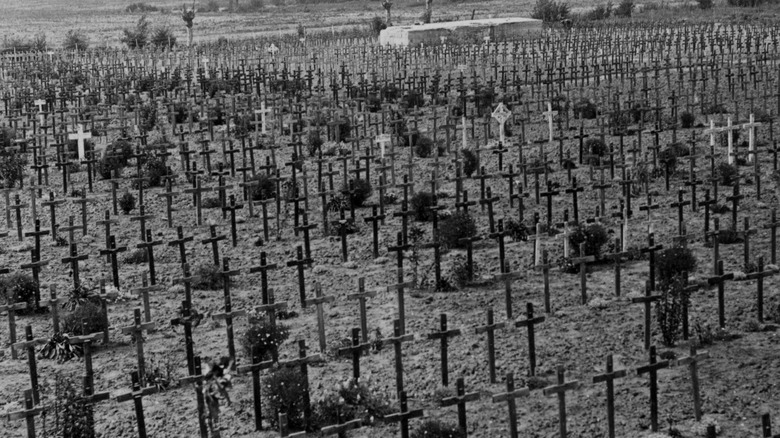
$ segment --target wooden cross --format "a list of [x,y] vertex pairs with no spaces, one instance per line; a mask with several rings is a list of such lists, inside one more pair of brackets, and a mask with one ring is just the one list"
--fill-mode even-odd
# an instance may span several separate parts
[[414,334],[402,334],[400,322],[397,318],[393,323],[394,327],[393,337],[386,338],[382,340],[382,345],[393,344],[394,348],[395,358],[396,386],[396,392],[400,393],[404,391],[402,353],[401,348],[403,342],[409,342],[414,340]]
[[581,304],[587,304],[588,299],[587,294],[587,263],[595,261],[595,255],[585,255],[585,243],[581,242],[579,248],[580,257],[570,259],[572,264],[578,264],[580,269],[580,278],[581,300]]
[[307,349],[305,340],[301,339],[298,342],[299,358],[277,363],[281,367],[299,367],[301,375],[303,376],[304,417],[307,428],[311,421],[311,411],[308,378],[308,365],[317,362],[321,362],[323,359],[320,354],[307,355]]
[[604,373],[594,376],[592,380],[594,384],[597,383],[606,382],[607,386],[607,418],[609,438],[615,438],[615,425],[614,392],[614,380],[626,377],[627,371],[623,369],[615,371],[613,368],[613,358],[612,354],[608,354],[606,361],[606,368]]
[[188,236],[186,238],[183,234],[183,229],[181,226],[177,226],[177,239],[172,240],[168,242],[168,247],[178,246],[181,264],[183,265],[187,264],[186,251],[185,244],[194,240],[194,236]]
[[369,292],[365,291],[365,277],[358,277],[358,292],[346,295],[348,300],[359,300],[359,309],[362,340],[364,343],[368,342],[367,312],[366,305],[366,300],[369,298],[374,298],[381,289]]
[[400,412],[389,414],[384,417],[384,422],[399,422],[401,426],[401,438],[409,438],[409,421],[410,419],[423,417],[424,413],[423,409],[409,410],[408,407],[407,395],[406,391],[400,391],[399,396]]
[[133,325],[120,328],[122,334],[129,334],[133,337],[136,345],[138,372],[139,373],[140,385],[143,386],[146,374],[145,371],[145,365],[143,343],[143,331],[148,331],[152,330],[156,327],[156,323],[152,322],[141,323],[141,310],[137,307],[134,311]]
[[46,343],[46,339],[39,338],[37,339],[33,337],[31,325],[27,325],[25,328],[25,341],[18,342],[11,344],[12,351],[16,351],[18,349],[25,349],[28,363],[29,374],[33,401],[36,405],[40,403],[38,378],[35,349],[35,345]]
[[208,438],[208,427],[206,419],[207,415],[206,410],[206,406],[203,391],[203,382],[206,376],[202,374],[201,360],[200,356],[193,356],[191,362],[188,359],[189,375],[180,379],[179,380],[180,384],[185,385],[191,384],[195,387],[196,399],[196,404],[198,412],[198,420],[201,438]]
[[77,142],[79,160],[83,161],[86,159],[85,146],[85,141],[92,138],[91,132],[84,132],[84,126],[81,124],[78,125],[78,130],[76,133],[72,133],[68,135],[69,140],[76,140]]
[[724,274],[723,269],[723,260],[717,260],[717,266],[716,275],[712,276],[707,279],[709,285],[713,285],[717,284],[718,290],[718,314],[719,328],[724,329],[725,327],[725,294],[724,287],[725,281],[733,279],[734,273]]
[[755,128],[763,124],[755,122],[754,118],[754,114],[751,113],[749,117],[749,123],[743,124],[742,127],[744,129],[748,129],[749,136],[748,139],[748,147],[749,151],[748,156],[748,162],[752,163],[754,158],[755,144]]
[[457,405],[459,427],[464,435],[468,435],[466,412],[466,403],[480,399],[481,396],[479,392],[466,393],[464,379],[460,376],[456,381],[456,396],[448,397],[441,400],[441,406],[445,407],[455,405]]
[[514,379],[513,373],[509,372],[506,376],[506,392],[492,395],[492,402],[495,403],[506,402],[508,406],[509,418],[509,428],[510,438],[518,438],[516,404],[515,399],[528,396],[531,393],[528,387],[516,389]]
[[460,329],[448,329],[447,322],[447,316],[443,312],[440,316],[440,330],[437,332],[432,332],[427,335],[427,339],[439,339],[441,343],[440,346],[440,359],[441,365],[442,385],[446,387],[449,382],[448,375],[449,377],[448,368],[448,339],[452,337],[458,336],[462,333]]
[[36,438],[35,427],[35,422],[34,417],[44,412],[46,408],[40,407],[34,407],[33,396],[31,390],[24,390],[24,409],[20,411],[11,412],[6,415],[7,420],[10,421],[25,419],[27,427],[27,434],[28,438]]
[[659,370],[669,367],[669,361],[657,361],[655,345],[649,348],[649,364],[641,366],[636,369],[638,375],[647,374],[649,375],[650,383],[650,396],[651,418],[651,429],[654,433],[658,431],[658,395],[657,374]]
[[159,389],[155,386],[151,386],[143,388],[141,387],[139,374],[138,370],[131,373],[132,387],[132,392],[121,394],[115,397],[116,401],[121,403],[129,400],[133,400],[135,409],[135,413],[139,438],[146,438],[147,436],[143,410],[143,404],[142,400],[145,396],[157,393]]
[[698,352],[695,346],[691,344],[690,349],[690,355],[677,361],[677,365],[688,365],[691,375],[692,394],[694,405],[695,421],[701,421],[702,414],[700,393],[699,389],[698,368],[698,363],[710,357],[708,351]]
[[[321,285],[318,283],[314,283],[315,298],[306,300],[304,307],[308,307],[310,305],[315,305],[316,307],[318,332],[319,345],[321,353],[325,353],[327,348],[325,330],[325,318],[323,306],[325,304],[334,302],[336,297],[332,295],[328,296],[323,296]],[[364,338],[364,343],[366,342]]]
[[109,247],[105,249],[100,250],[100,255],[106,255],[110,257],[111,263],[113,286],[119,289],[120,286],[119,281],[119,276],[117,255],[121,252],[125,252],[127,249],[127,247],[117,247],[116,244],[115,238],[112,234],[109,239]]
[[487,356],[489,371],[490,383],[496,383],[495,347],[495,330],[505,329],[507,323],[495,323],[494,320],[493,309],[489,308],[487,311],[487,325],[475,327],[475,333],[478,334],[487,333]]
[[544,396],[557,395],[559,404],[559,423],[560,437],[567,437],[567,427],[566,410],[565,395],[566,391],[576,389],[579,385],[579,381],[573,381],[565,382],[564,373],[564,369],[562,365],[558,365],[556,375],[557,373],[557,385],[549,386],[543,389]]
[[554,143],[554,136],[553,119],[558,113],[557,111],[553,111],[552,108],[551,102],[547,102],[547,111],[542,113],[547,119],[549,135],[549,143]]
[[769,412],[762,415],[762,438],[780,438],[780,434],[773,435],[771,429],[771,421]]
[[361,353],[369,348],[370,344],[360,342],[360,328],[353,328],[351,331],[352,338],[351,339],[351,346],[347,347],[339,348],[338,353],[341,354],[352,354],[353,376],[354,380],[360,378],[360,361]]
[[247,373],[251,373],[252,377],[253,398],[254,404],[255,430],[259,431],[262,430],[262,413],[260,371],[271,368],[274,364],[274,360],[263,361],[260,352],[260,348],[258,345],[254,345],[252,349],[252,362],[248,365],[237,366],[237,371],[242,374]]
[[293,266],[297,267],[298,277],[298,282],[300,299],[302,308],[306,308],[307,303],[304,276],[304,270],[306,266],[312,263],[312,259],[307,259],[303,257],[303,250],[301,246],[297,246],[296,251],[297,258],[294,260],[287,261],[286,266],[291,267]]
[[659,295],[651,295],[652,289],[648,280],[645,285],[645,295],[642,297],[636,297],[631,300],[632,303],[644,303],[644,346],[645,350],[649,349],[651,341],[652,331],[651,327],[652,323],[652,313],[651,304],[656,301],[660,300],[663,296]]

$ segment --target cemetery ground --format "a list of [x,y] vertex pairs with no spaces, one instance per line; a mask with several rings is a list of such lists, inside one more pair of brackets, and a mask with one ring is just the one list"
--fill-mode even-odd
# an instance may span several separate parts
[[[105,399],[95,401],[93,415],[97,436],[142,437],[141,417],[149,437],[200,436],[197,362],[205,369],[229,353],[229,327],[233,330],[236,366],[216,424],[222,436],[280,436],[265,384],[258,399],[247,366],[256,364],[263,382],[280,364],[306,364],[312,405],[331,402],[357,373],[372,399],[388,404],[345,436],[404,436],[404,412],[413,430],[426,417],[462,425],[472,437],[506,437],[515,412],[519,436],[560,437],[563,405],[569,437],[607,436],[607,380],[613,376],[616,437],[693,436],[761,437],[764,413],[780,419],[778,332],[780,317],[775,237],[780,189],[776,117],[780,110],[777,45],[778,27],[746,27],[725,37],[712,27],[683,25],[669,33],[706,33],[706,50],[686,36],[644,46],[667,29],[618,27],[613,35],[578,29],[573,34],[598,44],[578,45],[564,32],[531,42],[379,52],[376,48],[326,41],[312,53],[285,46],[271,56],[249,44],[232,51],[211,48],[193,60],[187,53],[129,52],[119,62],[109,54],[56,54],[69,69],[89,71],[95,58],[117,75],[135,75],[124,90],[111,75],[94,76],[39,103],[27,87],[40,85],[28,67],[52,62],[46,54],[2,64],[6,90],[0,125],[15,127],[2,152],[28,155],[22,187],[2,189],[0,222],[7,230],[0,255],[5,279],[19,273],[39,276],[43,303],[53,285],[62,304],[79,283],[102,294],[110,330],[72,340],[84,346],[84,357],[57,363],[26,338],[48,340],[54,333],[54,312],[26,313],[3,302],[0,429],[10,436],[27,436],[32,418],[41,437],[52,415],[9,419],[9,413],[53,408],[57,375],[76,376],[76,392],[82,393],[82,374]],[[687,337],[667,347],[657,317],[653,270],[685,261],[660,261],[663,249],[690,248],[698,263],[683,277],[690,290]],[[95,175],[90,188],[91,159],[76,165],[79,147],[63,144],[84,134],[80,124],[96,126],[87,154],[127,137],[134,147],[126,167],[108,180]],[[241,345],[251,317],[289,326],[289,338],[279,347],[277,365],[254,360]],[[475,221],[474,278],[464,280],[468,250],[436,246],[453,216],[466,210]],[[152,154],[170,166],[170,187],[145,187],[137,174]],[[565,234],[576,228],[597,230],[600,223],[608,233],[602,248],[586,255]],[[374,190],[363,206],[327,209],[330,200],[354,195],[347,180],[369,179]],[[266,175],[277,197],[251,204],[243,189],[247,175]],[[143,78],[169,81],[173,64],[184,68],[195,68],[174,87],[139,91]],[[130,398],[131,373],[143,365],[159,385]],[[237,87],[209,92],[215,78],[243,70],[239,58],[250,59]],[[418,220],[407,206],[421,192],[435,192],[436,201],[418,213],[438,220]],[[366,111],[372,100],[354,89],[390,90],[407,90]],[[228,285],[197,283],[193,277],[215,267],[231,280]],[[542,53],[583,50],[560,64],[551,64],[531,48],[538,44]],[[335,433],[358,424],[333,414],[319,428]],[[112,186],[117,197],[133,194],[138,203],[126,213],[115,211]],[[497,145],[501,128],[494,118],[509,105],[505,150]],[[593,118],[575,118],[575,104],[584,100],[598,109]],[[401,144],[415,135],[432,137],[427,154],[418,137],[414,148]],[[40,399],[25,407],[25,391],[38,388]],[[256,400],[262,400],[262,431],[256,431]],[[145,260],[128,260],[140,245],[147,250]],[[442,385],[441,361],[447,356],[448,385]],[[356,293],[368,292],[364,317]],[[309,133],[319,130],[324,142],[318,149]],[[731,147],[726,140],[732,128],[741,134]],[[72,312],[57,305],[60,325]],[[16,348],[6,346],[13,334],[6,327],[16,328]],[[463,175],[474,156],[479,170]],[[609,47],[609,56],[594,55],[597,46]],[[51,78],[57,88],[72,78]],[[343,128],[353,137],[339,144]],[[650,398],[657,389],[657,417]],[[186,114],[176,122],[177,102]],[[604,146],[582,146],[597,138]]]

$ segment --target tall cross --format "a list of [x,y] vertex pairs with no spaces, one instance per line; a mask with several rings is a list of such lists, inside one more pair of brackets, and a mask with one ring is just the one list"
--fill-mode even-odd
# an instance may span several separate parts
[[78,152],[80,161],[86,159],[85,146],[84,141],[92,138],[91,132],[84,132],[84,127],[80,124],[76,133],[72,133],[68,135],[69,140],[77,140],[78,144]]
[[748,157],[748,162],[752,162],[754,157],[753,158],[753,153],[755,149],[755,128],[762,125],[762,124],[754,121],[754,114],[750,114],[749,123],[743,124],[742,127],[744,129],[748,129],[749,134],[748,147],[749,152]]
[[547,102],[547,111],[542,114],[547,118],[549,134],[549,143],[553,143],[554,139],[553,130],[553,120],[554,116],[558,114],[558,112],[552,110],[551,102]]

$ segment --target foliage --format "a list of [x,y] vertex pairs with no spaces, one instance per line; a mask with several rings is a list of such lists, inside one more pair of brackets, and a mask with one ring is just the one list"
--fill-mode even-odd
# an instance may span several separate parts
[[332,425],[339,424],[359,418],[363,420],[363,425],[369,425],[393,412],[386,396],[361,377],[360,379],[349,379],[337,385],[335,389],[324,395],[323,399],[317,402],[314,406],[313,426],[319,428]]
[[118,202],[120,208],[124,214],[128,214],[135,209],[136,205],[136,200],[135,196],[128,191],[126,191],[121,197]]
[[89,39],[83,31],[79,30],[75,30],[71,29],[66,34],[65,39],[63,43],[63,50],[72,50],[83,51],[88,49],[89,45]]
[[[610,18],[612,12],[613,6],[610,0],[608,2],[602,5],[597,6],[592,10],[585,14],[585,19],[593,21],[604,20]],[[576,106],[575,108],[575,115],[576,113]]]
[[475,276],[479,269],[479,267],[476,263],[472,261],[472,272],[469,274],[468,265],[468,259],[464,256],[459,254],[454,256],[451,262],[450,270],[447,276],[448,276],[452,284],[457,287],[463,287],[475,279]]
[[341,194],[338,194],[331,196],[326,205],[328,211],[331,212],[338,213],[344,210],[349,210],[351,204],[349,200],[345,195]]
[[320,150],[324,142],[319,131],[320,130],[313,130],[309,132],[307,139],[308,139],[307,144],[308,152],[311,157],[315,157]]
[[164,176],[168,175],[168,168],[163,160],[155,155],[151,154],[147,154],[147,155],[142,168],[142,177],[148,178],[147,182],[148,186],[155,187],[162,185]]
[[462,149],[461,152],[463,160],[463,172],[467,177],[471,177],[478,168],[478,158],[476,154],[470,149]]
[[96,438],[94,427],[94,418],[91,418],[92,408],[84,402],[81,382],[71,375],[67,375],[59,371],[55,371],[54,380],[54,389],[53,393],[47,391],[51,387],[44,387],[43,395],[50,400],[44,418],[42,436],[51,437],[78,438]]
[[569,240],[572,251],[575,255],[580,255],[579,250],[580,243],[584,243],[585,255],[600,256],[602,247],[608,241],[609,237],[607,230],[603,225],[597,223],[580,225],[575,228],[569,236]]
[[141,2],[137,2],[129,5],[125,8],[125,12],[132,13],[158,12],[160,10],[158,7],[150,5],[146,3]]
[[415,219],[418,221],[427,221],[432,219],[432,215],[429,208],[436,204],[436,198],[434,194],[429,192],[418,192],[411,198],[411,208],[415,213]]
[[272,357],[272,352],[288,339],[290,332],[289,327],[279,323],[271,324],[267,318],[262,317],[260,318],[250,318],[250,324],[241,340],[243,350],[247,357],[252,358],[253,356],[252,352],[254,347],[257,347],[261,362]]
[[661,285],[661,298],[656,304],[656,318],[661,331],[664,345],[671,347],[675,345],[679,337],[684,315],[683,309],[688,305],[689,295],[685,290],[685,280],[680,274],[672,278],[669,282]]
[[268,417],[272,427],[276,427],[278,423],[278,413],[284,413],[287,415],[288,425],[292,430],[300,430],[304,428],[303,410],[304,406],[304,400],[307,384],[304,375],[300,372],[298,367],[286,367],[277,370],[264,379],[264,398],[267,402],[268,409],[270,413]]
[[97,164],[97,170],[102,179],[112,179],[115,170],[121,171],[128,163],[129,160],[133,153],[132,145],[126,140],[119,139],[110,144],[105,150],[103,155]]
[[727,186],[731,186],[739,181],[739,171],[738,167],[734,164],[729,164],[726,162],[721,162],[716,166],[716,170],[715,172],[720,184]]
[[592,100],[583,98],[576,101],[573,106],[573,110],[575,118],[588,119],[588,120],[595,119],[598,114],[598,109],[596,105]]
[[547,23],[557,22],[568,18],[569,12],[569,5],[563,2],[559,3],[553,0],[537,0],[532,11],[531,17],[535,19],[540,19]]
[[152,33],[150,42],[154,47],[159,48],[172,48],[177,44],[177,39],[172,29],[168,27],[156,27]]
[[201,208],[206,209],[221,208],[222,204],[221,205],[221,200],[217,197],[206,197],[201,199]]
[[523,222],[517,221],[511,218],[509,218],[504,220],[504,229],[508,236],[515,242],[520,241],[527,241],[529,233],[529,230]]
[[174,358],[172,353],[169,351],[161,354],[153,354],[146,359],[145,370],[145,376],[144,380],[148,386],[154,386],[161,391],[169,388],[173,382],[174,378],[174,373],[177,368],[174,362]]
[[64,317],[62,323],[62,332],[78,336],[86,335],[98,332],[103,332],[106,327],[106,322],[100,305],[92,301],[86,301],[78,306]]
[[67,310],[73,311],[80,306],[87,303],[100,304],[101,302],[99,297],[94,294],[94,290],[84,285],[84,283],[80,283],[74,288],[68,290],[67,294],[68,296],[62,307]]
[[371,32],[374,36],[379,36],[381,31],[387,28],[387,26],[382,18],[378,16],[375,16],[370,19],[369,23],[369,27]]
[[2,181],[2,186],[6,188],[11,188],[16,187],[17,183],[21,184],[23,181],[25,170],[28,164],[26,155],[25,154],[8,149],[0,150],[0,181]]
[[692,128],[694,124],[695,120],[695,116],[691,113],[686,111],[687,112],[682,112],[680,115],[680,119],[681,127],[684,129]]
[[143,132],[148,132],[152,130],[157,124],[157,110],[155,106],[150,104],[144,104],[138,108],[138,128]]
[[352,206],[356,208],[358,207],[362,207],[367,199],[371,196],[372,192],[372,187],[369,181],[362,179],[356,179],[352,181],[352,190],[349,191],[349,200]]
[[590,164],[595,165],[599,163],[599,158],[605,156],[609,152],[609,148],[605,142],[599,138],[591,138],[585,141],[584,147],[586,151],[589,151],[590,155],[589,160]]
[[696,257],[691,249],[683,247],[674,247],[660,250],[656,255],[655,261],[656,265],[656,279],[659,284],[665,284],[669,283],[677,276],[685,272],[692,272],[696,269],[697,261]]
[[267,174],[261,173],[250,179],[250,182],[257,182],[251,189],[251,196],[253,201],[258,201],[275,198],[276,196],[276,185]]
[[433,150],[434,144],[433,140],[430,137],[419,135],[415,143],[414,148],[416,155],[421,158],[426,158],[430,157]]
[[768,0],[728,0],[728,4],[731,6],[740,7],[757,7],[766,2]]
[[466,212],[462,210],[453,213],[441,221],[438,231],[438,236],[441,243],[448,248],[466,248],[465,244],[459,242],[459,239],[476,236],[477,232],[477,228],[474,219]]
[[139,264],[148,262],[148,254],[146,249],[141,248],[133,251],[128,254],[123,260],[123,264]]
[[120,39],[129,49],[139,49],[143,48],[147,45],[149,38],[149,22],[145,14],[138,19],[134,29],[123,29],[123,35]]
[[635,7],[634,0],[622,0],[615,10],[613,14],[617,17],[626,18],[630,18]]
[[464,432],[457,426],[448,424],[434,419],[428,419],[418,426],[411,434],[411,438],[465,438],[466,436]]
[[19,271],[17,271],[12,274],[0,280],[0,295],[4,297],[6,303],[18,303],[23,302],[27,304],[26,309],[16,311],[16,313],[23,314],[29,313],[37,309],[37,304],[35,299],[38,286],[31,276]]
[[204,264],[197,265],[194,270],[193,275],[199,278],[192,282],[192,289],[209,290],[223,289],[223,282],[225,277],[222,275],[220,267],[211,263],[202,263]]
[[59,363],[64,363],[75,357],[81,357],[83,354],[83,349],[80,344],[70,344],[70,336],[66,333],[59,332],[61,333],[55,333],[38,351],[39,357],[50,359],[55,359]]

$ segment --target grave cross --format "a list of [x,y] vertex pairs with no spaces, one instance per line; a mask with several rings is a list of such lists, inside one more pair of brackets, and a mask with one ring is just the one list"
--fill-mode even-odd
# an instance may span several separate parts
[[32,328],[29,324],[25,328],[25,341],[18,342],[11,345],[12,350],[25,349],[27,358],[32,395],[33,401],[36,405],[40,404],[38,376],[36,361],[35,345],[46,343],[46,339],[39,338],[37,339],[33,337]]
[[707,279],[709,285],[713,285],[717,284],[718,290],[718,314],[719,328],[725,328],[725,309],[724,286],[726,280],[730,280],[734,278],[734,273],[724,274],[723,271],[723,260],[718,260],[717,263],[716,275],[712,276]]
[[655,346],[650,346],[649,351],[649,364],[641,366],[636,369],[638,375],[647,374],[649,375],[650,383],[650,396],[651,418],[651,429],[654,433],[658,431],[658,393],[657,374],[659,370],[669,367],[669,361],[657,361],[656,348]]
[[[316,307],[318,332],[319,345],[321,353],[325,353],[327,347],[325,329],[325,318],[323,306],[325,304],[335,302],[336,297],[332,295],[326,296],[323,295],[321,285],[318,283],[314,283],[315,298],[307,299],[305,305],[302,307],[307,307],[310,305],[315,305]],[[363,343],[367,342],[364,339]]]
[[763,323],[763,319],[764,277],[772,276],[778,273],[778,271],[772,269],[768,270],[764,270],[764,260],[763,256],[759,256],[757,263],[757,271],[746,275],[745,278],[749,280],[757,279],[757,292],[756,296],[757,304],[757,318],[759,323]]
[[547,102],[547,111],[542,113],[546,117],[548,125],[549,137],[549,143],[554,143],[554,134],[553,119],[558,113],[557,111],[553,111],[551,102]]
[[323,357],[319,354],[307,355],[307,349],[305,340],[300,339],[297,341],[298,345],[298,357],[299,358],[277,363],[281,367],[299,367],[300,373],[303,377],[303,391],[304,417],[306,425],[309,425],[311,421],[311,410],[310,403],[308,369],[309,364],[323,361]]
[[565,382],[564,373],[564,369],[562,365],[558,365],[556,374],[557,376],[557,384],[544,388],[542,393],[546,396],[557,395],[559,404],[559,423],[560,437],[563,438],[568,436],[567,431],[566,406],[565,397],[566,391],[576,389],[579,385],[579,381],[573,381]]
[[408,400],[406,391],[400,391],[399,396],[400,412],[389,414],[384,417],[384,422],[399,422],[401,425],[401,438],[409,438],[409,420],[415,418],[419,418],[423,416],[425,412],[421,409],[413,410],[408,410]]
[[121,328],[121,333],[126,334],[130,334],[136,344],[137,361],[140,384],[142,387],[144,384],[144,380],[146,375],[145,370],[145,365],[143,343],[144,345],[143,331],[150,331],[154,329],[157,323],[152,322],[141,323],[141,310],[137,308],[134,310],[133,325]]
[[487,325],[475,327],[475,333],[478,334],[487,333],[487,358],[488,362],[490,383],[496,383],[495,345],[495,331],[503,329],[506,327],[506,323],[495,323],[494,318],[493,309],[489,308],[487,311]]
[[481,396],[479,392],[466,393],[464,379],[460,376],[456,381],[456,396],[448,397],[441,400],[441,406],[445,407],[455,405],[457,405],[458,415],[458,421],[459,427],[464,435],[468,435],[466,412],[466,403],[480,399]]
[[522,321],[515,321],[515,327],[527,327],[528,339],[529,376],[534,376],[535,374],[536,363],[535,346],[535,325],[544,322],[546,318],[543,316],[534,317],[534,311],[533,304],[529,302],[526,305],[526,319]]
[[160,240],[153,240],[152,235],[152,231],[149,229],[147,229],[145,239],[143,242],[136,245],[136,248],[144,249],[146,253],[147,261],[149,268],[149,279],[152,286],[156,285],[156,275],[154,253],[154,246],[162,245],[164,241]]
[[394,332],[393,330],[393,336],[382,340],[383,345],[392,344],[394,349],[396,380],[396,392],[399,393],[404,391],[403,375],[402,350],[401,352],[402,343],[409,342],[414,340],[414,334],[402,334],[401,329],[400,320],[397,319],[393,321]]
[[595,261],[596,259],[594,255],[586,255],[585,243],[580,243],[579,252],[580,257],[572,258],[569,260],[576,265],[578,264],[580,269],[580,278],[581,300],[581,304],[586,305],[588,300],[587,293],[587,263]]
[[346,295],[348,300],[359,300],[359,309],[362,339],[363,344],[368,342],[368,336],[366,300],[369,298],[374,298],[381,289],[375,291],[367,292],[365,290],[365,278],[361,276],[358,280],[358,292]]
[[440,330],[437,332],[432,332],[427,335],[427,339],[440,339],[440,347],[441,370],[442,378],[442,385],[446,387],[449,383],[448,362],[448,339],[460,335],[462,330],[458,329],[448,329],[447,322],[447,316],[443,312],[440,316]]
[[780,434],[773,435],[771,429],[771,421],[769,412],[762,415],[762,434],[763,438],[780,438]]
[[146,428],[143,409],[143,404],[142,400],[145,396],[157,393],[159,389],[155,386],[150,386],[142,388],[138,370],[131,373],[132,387],[132,392],[121,394],[114,398],[116,401],[121,403],[132,399],[134,403],[138,434],[139,438],[146,438],[147,436]]
[[233,321],[234,318],[241,317],[246,315],[246,311],[242,310],[236,311],[232,310],[232,304],[230,292],[231,277],[240,274],[240,269],[231,270],[229,264],[229,260],[226,256],[222,261],[222,271],[218,272],[222,278],[224,301],[224,312],[212,315],[213,320],[224,320],[226,324],[226,330],[229,355],[232,364],[235,364],[236,356],[234,340]]
[[262,361],[262,357],[260,354],[260,348],[258,345],[254,345],[252,349],[252,360],[250,364],[237,367],[237,371],[242,374],[249,372],[252,376],[252,381],[254,408],[255,424],[255,430],[258,431],[262,430],[261,392],[260,371],[271,368],[274,364],[274,360]]
[[531,393],[528,387],[517,389],[515,389],[515,385],[513,373],[509,372],[506,376],[506,392],[492,395],[492,402],[495,403],[506,402],[508,406],[509,418],[509,428],[510,438],[518,438],[516,404],[515,399],[528,396]]
[[341,354],[351,354],[352,359],[353,379],[360,379],[360,358],[363,351],[368,350],[370,344],[360,342],[360,328],[352,328],[351,333],[351,346],[339,348],[338,353]]
[[607,386],[607,412],[608,434],[609,438],[615,438],[615,427],[614,404],[614,380],[627,376],[627,371],[624,369],[615,371],[613,368],[613,358],[612,354],[608,354],[606,361],[606,368],[604,373],[593,377],[593,383],[597,383],[606,382]]
[[290,267],[295,266],[297,269],[297,273],[299,293],[302,308],[306,308],[307,303],[306,296],[304,273],[305,266],[310,265],[313,261],[312,259],[304,258],[302,248],[300,245],[296,247],[296,254],[297,258],[294,260],[287,261],[286,266]]
[[110,257],[111,265],[113,286],[119,289],[120,286],[119,281],[119,275],[117,255],[121,252],[125,252],[127,249],[127,247],[117,247],[116,244],[115,238],[112,234],[109,239],[109,244],[108,248],[100,250],[100,254]]
[[207,238],[202,240],[202,244],[206,245],[209,244],[211,245],[213,262],[215,266],[219,266],[220,262],[218,242],[227,239],[226,235],[216,235],[216,225],[209,225],[209,230],[210,236]]
[[698,369],[698,363],[709,358],[709,353],[706,351],[697,353],[697,349],[694,345],[690,345],[690,355],[677,361],[677,365],[688,365],[691,374],[692,396],[694,404],[694,412],[696,421],[701,421],[702,414],[701,409],[701,401],[699,388]]
[[651,295],[652,289],[649,281],[647,281],[645,285],[645,295],[642,297],[636,297],[631,300],[632,303],[640,303],[644,304],[644,346],[645,350],[649,349],[650,347],[652,331],[651,327],[652,321],[652,313],[651,304],[656,301],[660,300],[662,297],[660,294],[656,295]]
[[24,404],[25,406],[23,410],[8,413],[6,417],[8,421],[26,419],[27,435],[28,438],[36,438],[35,427],[35,422],[34,417],[44,412],[46,408],[40,407],[35,407],[31,390],[24,390]]
[[77,140],[78,154],[79,160],[82,161],[86,159],[85,146],[85,141],[92,138],[91,132],[85,132],[82,124],[78,124],[78,130],[76,133],[72,133],[68,135],[69,140]]

